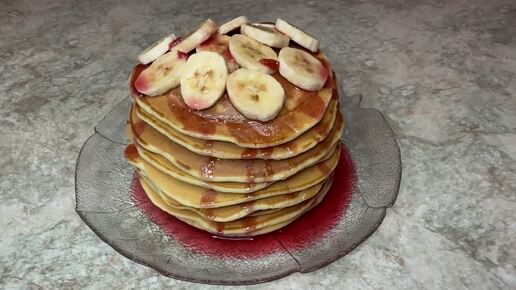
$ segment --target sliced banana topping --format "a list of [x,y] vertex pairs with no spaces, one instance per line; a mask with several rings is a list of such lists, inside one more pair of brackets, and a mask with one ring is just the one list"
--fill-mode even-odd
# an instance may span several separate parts
[[277,30],[288,36],[295,42],[307,49],[313,52],[317,52],[319,48],[319,41],[304,31],[294,26],[283,20],[278,18],[275,26]]
[[328,77],[328,70],[323,66],[319,60],[310,54],[300,49],[286,47],[281,50],[278,57],[280,74],[293,84],[303,89],[312,91],[321,89],[324,85]]
[[241,34],[237,34],[232,36],[229,42],[229,49],[232,55],[238,64],[242,67],[252,70],[258,71],[269,74],[273,73],[274,71],[268,67],[259,62],[263,59],[270,59],[277,60],[277,56],[273,49],[260,43],[257,41],[245,35]]
[[[211,107],[223,96],[226,89],[232,105],[243,115],[251,119],[264,122],[275,118],[285,103],[285,94],[281,84],[270,75],[278,71],[286,79],[299,88],[312,91],[319,90],[325,85],[329,74],[328,70],[316,57],[302,49],[288,47],[291,40],[315,53],[319,48],[319,41],[300,29],[281,19],[277,20],[275,24],[267,23],[249,23],[247,17],[241,16],[224,23],[220,28],[211,18],[206,20],[184,38],[178,38],[172,34],[158,41],[139,54],[138,59],[143,64],[151,64],[138,77],[133,84],[140,93],[150,96],[160,95],[180,85],[181,94],[188,107],[199,110]],[[230,36],[224,35],[239,28],[241,33]],[[281,48],[279,55],[270,47]],[[190,54],[195,48],[197,53]]]
[[185,37],[178,44],[171,48],[172,51],[180,51],[186,53],[188,53],[194,49],[200,44],[207,40],[209,38],[215,33],[216,33],[218,29],[218,25],[211,19],[207,19],[207,20],[200,24],[196,29],[191,32]]
[[227,81],[226,86],[229,98],[234,107],[244,116],[251,119],[265,122],[275,118],[280,111],[285,100],[285,93],[280,83],[271,76],[262,72],[241,68],[229,75]]
[[180,78],[186,63],[186,58],[183,53],[180,53],[176,51],[172,51],[163,55],[157,59],[137,77],[134,84],[137,91],[145,95],[154,96],[162,94],[173,88],[177,87],[180,82]]
[[269,27],[265,25],[260,25],[244,24],[241,28],[241,33],[250,37],[266,45],[277,48],[282,48],[288,46],[290,39],[289,37],[281,33],[273,27]]
[[218,32],[220,34],[226,34],[240,27],[241,25],[249,23],[248,18],[245,16],[242,16],[235,18],[225,23],[219,27]]
[[235,60],[231,54],[229,50],[229,41],[231,37],[226,35],[214,34],[211,38],[204,42],[196,48],[196,52],[207,51],[211,51],[216,52],[223,56],[226,62],[228,69],[229,74],[234,71],[239,67]]
[[191,55],[187,62],[180,80],[181,88],[181,93],[185,102],[189,108],[200,110],[211,107],[224,93],[226,85],[226,81],[228,74],[226,64],[224,58],[219,54],[215,52],[204,51]]
[[138,60],[143,64],[147,64],[152,62],[162,55],[166,53],[170,48],[170,43],[172,43],[176,38],[177,37],[173,34],[170,35],[165,37],[156,42],[147,48],[138,55]]

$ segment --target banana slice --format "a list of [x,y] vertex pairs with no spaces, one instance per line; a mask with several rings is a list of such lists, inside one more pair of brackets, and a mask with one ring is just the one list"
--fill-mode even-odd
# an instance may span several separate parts
[[164,54],[169,50],[170,46],[170,45],[176,38],[177,37],[173,34],[170,35],[165,37],[156,42],[147,48],[138,55],[138,59],[142,64],[146,64],[150,63],[155,60],[159,57]]
[[265,122],[275,118],[280,111],[285,100],[285,93],[280,83],[276,79],[269,75],[262,72],[250,70],[244,68],[240,68],[228,76],[226,85],[229,98],[233,106],[244,116],[251,119]]
[[189,57],[182,75],[180,79],[181,89],[181,93],[185,102],[190,108],[199,110],[211,107],[223,94],[225,90],[225,85],[228,74],[226,64],[224,58],[219,54],[215,52],[204,51],[192,55]]
[[171,48],[172,51],[180,51],[186,53],[188,53],[194,49],[200,44],[207,40],[212,35],[217,32],[218,26],[213,20],[209,19],[200,24],[196,29],[191,32],[186,36],[176,45]]
[[257,41],[245,35],[241,34],[234,34],[229,41],[229,49],[232,55],[238,64],[242,67],[252,70],[258,71],[269,74],[271,74],[275,71],[259,62],[262,59],[268,59],[277,60],[277,56],[273,49],[260,43]]
[[290,39],[289,37],[281,33],[277,29],[262,25],[257,26],[249,24],[245,24],[241,26],[241,33],[250,37],[268,46],[278,48],[282,48],[288,46]]
[[177,87],[179,84],[181,75],[184,69],[186,62],[186,55],[183,53],[175,51],[171,51],[159,57],[147,68],[139,75],[134,84],[136,89],[141,93],[150,96],[154,96],[162,94],[173,88]]
[[227,34],[227,33],[236,29],[242,25],[245,24],[249,23],[248,18],[245,16],[240,16],[225,23],[219,27],[218,32],[220,34]]
[[207,51],[211,51],[216,52],[223,56],[226,62],[228,69],[229,74],[234,71],[239,67],[235,60],[231,54],[229,50],[229,41],[231,37],[224,35],[216,34],[196,48],[196,52]]
[[264,23],[254,22],[256,23],[251,23],[251,25],[256,26],[262,27],[273,28],[275,29],[275,24],[273,23]]
[[317,52],[319,48],[319,41],[302,30],[294,26],[283,20],[278,18],[275,25],[276,29],[288,36],[295,42],[307,49],[313,52]]
[[328,70],[322,65],[320,61],[310,54],[300,49],[287,47],[282,49],[279,53],[278,62],[279,60],[279,71],[282,76],[298,87],[309,91],[320,90],[324,85],[328,77]]

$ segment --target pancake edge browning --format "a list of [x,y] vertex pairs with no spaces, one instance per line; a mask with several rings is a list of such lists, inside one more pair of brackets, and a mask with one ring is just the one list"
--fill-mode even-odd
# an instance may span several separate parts
[[[264,215],[256,217],[246,217],[242,219],[226,223],[215,222],[206,220],[201,217],[189,212],[187,210],[181,211],[177,210],[173,211],[159,196],[144,180],[140,180],[142,187],[152,203],[159,208],[176,218],[190,225],[215,235],[229,237],[250,237],[267,233],[276,230],[289,224],[308,211],[315,207],[322,201],[332,185],[332,180],[328,180],[317,195],[310,199],[305,201],[306,204],[292,206],[284,209],[292,211],[288,214],[282,216],[279,211],[269,214],[272,217],[277,217],[270,220],[266,220],[260,223],[253,223],[246,221],[256,221],[256,219],[267,219],[268,215]],[[239,222],[243,223],[241,227],[236,226]],[[233,228],[226,229],[229,224]],[[299,207],[297,211],[293,208]],[[194,219],[190,216],[194,215]]]

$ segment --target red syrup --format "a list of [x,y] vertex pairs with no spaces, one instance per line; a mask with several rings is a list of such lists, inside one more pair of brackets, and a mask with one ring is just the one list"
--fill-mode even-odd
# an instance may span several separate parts
[[178,57],[178,58],[182,59],[186,59],[184,60],[188,59],[189,54],[188,56],[188,54],[181,51],[177,51]]
[[130,79],[130,87],[131,97],[133,98],[137,98],[143,95],[136,89],[135,84],[136,81],[138,77],[148,66],[148,65],[139,64],[135,67]]
[[352,160],[346,148],[341,145],[341,155],[335,171],[333,185],[321,203],[310,211],[304,214],[294,222],[279,230],[271,233],[250,238],[239,238],[217,237],[211,234],[193,227],[171,216],[152,204],[143,190],[136,173],[133,179],[131,189],[133,198],[141,211],[145,213],[169,235],[191,251],[206,255],[223,258],[256,258],[287,249],[289,252],[306,247],[324,237],[335,225],[345,213],[351,199],[356,177]]
[[278,71],[279,69],[279,62],[273,59],[260,59],[259,62],[263,65],[267,67],[273,71]]

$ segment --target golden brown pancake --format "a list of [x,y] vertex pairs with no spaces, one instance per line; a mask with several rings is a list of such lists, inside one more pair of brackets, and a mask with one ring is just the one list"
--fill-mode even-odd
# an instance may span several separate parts
[[267,228],[273,230],[277,229],[276,225],[284,226],[297,218],[304,213],[320,203],[328,191],[331,186],[331,182],[326,182],[318,194],[310,199],[293,206],[287,207],[272,213],[255,216],[250,216],[229,222],[216,222],[205,219],[194,212],[189,210],[173,208],[166,203],[152,188],[144,179],[140,179],[142,186],[152,203],[161,209],[179,219],[193,226],[217,235],[232,236],[252,236],[265,233]]
[[340,151],[338,148],[327,160],[323,161],[318,164],[306,169],[295,175],[285,180],[276,182],[267,187],[251,193],[230,193],[218,191],[191,184],[172,177],[143,158],[137,155],[130,158],[131,164],[137,168],[160,192],[168,196],[184,206],[195,208],[216,208],[234,205],[274,196],[283,195],[302,191],[301,195],[310,195],[312,190],[317,189],[312,187],[324,181],[336,166]]
[[337,99],[333,98],[328,107],[322,120],[316,125],[295,139],[279,146],[264,148],[244,148],[230,142],[205,140],[189,136],[180,132],[165,124],[139,108],[135,103],[131,109],[132,115],[129,119],[130,122],[135,129],[140,130],[144,124],[139,123],[143,121],[170,139],[194,153],[224,159],[252,159],[256,158],[263,159],[284,159],[293,157],[310,149],[327,137],[331,130],[335,120],[338,107],[338,103]]
[[[251,181],[249,182],[215,182],[202,180],[188,174],[178,168],[161,155],[151,152],[141,147],[135,146],[142,159],[148,162],[170,176],[175,177],[188,183],[193,184],[212,189],[216,188],[223,192],[240,193],[253,192],[265,188],[282,181],[256,183]],[[322,157],[319,161],[321,163],[330,157],[334,158],[336,148],[340,148],[337,143],[328,154]],[[311,178],[310,181],[320,177],[320,174],[310,174]],[[321,172],[326,172],[326,177],[330,172],[322,169]],[[324,167],[322,165],[316,164],[320,167]],[[301,184],[307,184],[305,181]]]
[[158,193],[163,201],[173,208],[191,210],[203,218],[209,220],[220,222],[224,222],[233,221],[255,213],[259,215],[272,212],[268,210],[280,209],[298,204],[315,196],[326,181],[326,180],[307,189],[301,191],[253,200],[234,205],[215,208],[196,208],[183,205],[170,196],[164,193],[151,180],[146,177],[144,173],[140,173],[140,178],[144,179],[152,188],[157,193]]
[[[184,134],[201,139],[225,141],[237,144],[241,147],[256,148],[264,148],[279,145],[293,140],[317,124],[322,119],[333,94],[337,95],[335,76],[330,77],[323,88],[318,91],[307,91],[299,89],[276,72],[272,75],[282,86],[285,92],[286,100],[285,104],[276,118],[267,122],[260,122],[251,120],[245,117],[234,108],[226,94],[211,108],[200,110],[191,109],[184,103],[179,86],[162,95],[151,97],[142,95],[133,89],[131,93],[141,109],[170,127]],[[145,65],[137,65],[133,71],[131,78],[131,88],[134,81],[145,68]],[[327,71],[331,71],[327,58],[320,52],[314,56],[320,60],[327,69]]]
[[337,115],[333,128],[324,140],[311,149],[303,153],[288,159],[278,160],[248,159],[250,160],[234,159],[220,159],[196,154],[171,140],[144,122],[142,123],[134,113],[132,117],[135,124],[140,124],[139,128],[131,124],[132,131],[136,144],[149,151],[160,155],[164,157],[178,168],[188,174],[205,181],[226,182],[230,181],[235,182],[253,182],[258,183],[275,181],[284,179],[315,163],[332,150],[335,144],[339,142],[343,132],[343,121],[340,112]]

